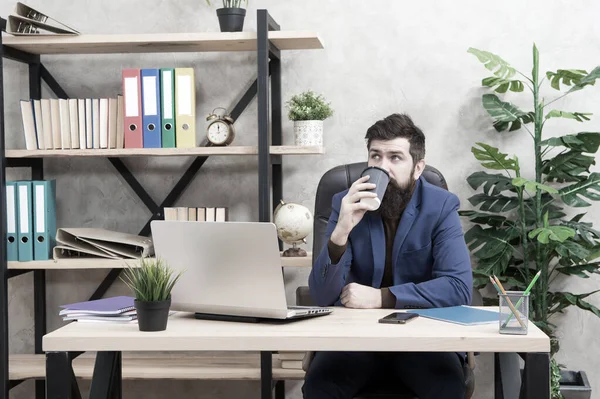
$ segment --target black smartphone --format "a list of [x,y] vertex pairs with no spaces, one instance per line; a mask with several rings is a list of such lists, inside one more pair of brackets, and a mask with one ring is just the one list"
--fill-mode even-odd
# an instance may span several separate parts
[[403,324],[404,324],[413,319],[418,317],[419,315],[415,313],[405,312],[394,312],[380,319],[379,318],[379,323]]

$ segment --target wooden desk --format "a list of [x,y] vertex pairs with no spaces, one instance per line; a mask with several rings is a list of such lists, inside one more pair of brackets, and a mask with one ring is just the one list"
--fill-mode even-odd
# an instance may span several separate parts
[[[120,351],[261,351],[261,390],[263,399],[272,397],[271,351],[314,351],[325,350],[354,351],[495,352],[511,352],[526,353],[525,388],[527,398],[549,399],[550,391],[549,383],[550,367],[549,360],[550,342],[548,337],[533,324],[529,323],[529,334],[524,336],[498,334],[498,324],[475,326],[463,326],[431,320],[421,317],[405,325],[381,324],[377,320],[391,312],[387,309],[363,310],[336,308],[330,315],[283,324],[267,323],[256,324],[200,320],[188,313],[178,313],[170,317],[166,331],[153,333],[139,332],[137,324],[72,323],[43,336],[43,348],[47,357],[47,399],[69,398],[72,372],[69,352],[80,351],[99,351],[96,364],[90,394],[91,399],[113,395],[115,391],[120,391]],[[535,382],[536,392],[532,389]]]

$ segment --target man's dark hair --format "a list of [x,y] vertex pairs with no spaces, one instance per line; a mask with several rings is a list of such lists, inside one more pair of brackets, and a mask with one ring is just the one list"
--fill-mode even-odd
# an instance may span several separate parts
[[408,139],[410,146],[409,151],[414,164],[425,157],[425,137],[421,129],[416,126],[408,115],[395,113],[381,120],[378,121],[367,130],[365,138],[367,141],[367,148],[370,149],[372,140],[392,140],[398,138],[404,138]]

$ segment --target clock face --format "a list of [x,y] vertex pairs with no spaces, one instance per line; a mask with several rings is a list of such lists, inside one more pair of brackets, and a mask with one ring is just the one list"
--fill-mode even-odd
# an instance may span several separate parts
[[228,139],[230,135],[230,130],[228,124],[224,122],[220,121],[215,121],[209,126],[207,134],[209,140],[215,144],[221,144],[225,143]]

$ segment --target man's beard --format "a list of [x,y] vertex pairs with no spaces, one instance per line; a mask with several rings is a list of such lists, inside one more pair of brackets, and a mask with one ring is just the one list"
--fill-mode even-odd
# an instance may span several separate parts
[[412,196],[416,185],[416,181],[413,177],[413,172],[410,176],[410,181],[400,186],[395,180],[390,180],[383,198],[379,211],[382,218],[389,219],[399,219]]

